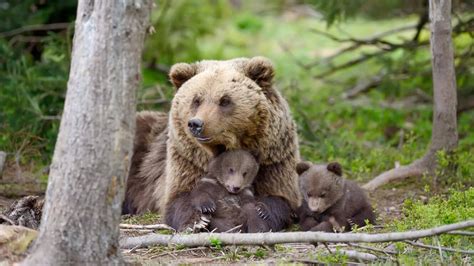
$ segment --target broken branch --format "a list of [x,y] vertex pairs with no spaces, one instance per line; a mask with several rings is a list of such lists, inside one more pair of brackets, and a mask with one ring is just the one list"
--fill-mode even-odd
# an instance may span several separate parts
[[428,229],[412,231],[375,234],[359,233],[346,234],[342,233],[310,232],[292,232],[270,233],[250,233],[246,234],[236,233],[205,233],[185,235],[177,234],[173,235],[151,234],[143,236],[131,237],[125,238],[120,241],[121,248],[129,249],[135,247],[147,247],[153,245],[180,245],[188,247],[209,246],[213,245],[211,239],[219,239],[221,245],[271,245],[285,243],[293,243],[338,242],[365,242],[372,243],[410,240],[437,235],[451,231],[472,227],[474,226],[474,219],[453,224],[445,225],[439,227]]
[[474,250],[464,250],[449,248],[450,247],[435,246],[424,244],[413,241],[406,240],[405,242],[411,245],[424,248],[438,250],[453,252],[472,255],[474,254]]
[[126,224],[120,224],[120,229],[128,229],[147,230],[169,230],[174,231],[176,230],[166,224],[162,224],[144,225]]

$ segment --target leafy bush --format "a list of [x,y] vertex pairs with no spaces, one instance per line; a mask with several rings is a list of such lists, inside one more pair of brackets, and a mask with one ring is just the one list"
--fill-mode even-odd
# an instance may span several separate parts
[[[428,204],[421,201],[409,200],[404,201],[403,214],[403,219],[396,220],[390,225],[398,231],[412,230],[429,228],[458,222],[474,218],[474,188],[471,187],[464,191],[459,191],[455,189],[451,189],[446,197],[441,195],[430,198]],[[474,243],[467,237],[445,234],[438,237],[442,246],[454,246],[463,247],[463,249],[473,249]],[[430,243],[438,245],[433,239],[427,239]]]

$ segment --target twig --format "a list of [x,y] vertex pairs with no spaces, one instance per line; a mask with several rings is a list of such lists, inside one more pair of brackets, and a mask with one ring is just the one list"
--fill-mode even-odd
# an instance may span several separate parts
[[365,189],[372,191],[383,185],[388,183],[392,181],[402,179],[408,177],[417,177],[422,175],[429,170],[429,161],[428,157],[424,157],[417,160],[408,165],[392,169],[383,173],[371,180],[369,182],[362,186]]
[[146,229],[121,229],[123,228],[119,229],[123,232],[133,232],[148,233],[152,233],[153,231],[154,230]]
[[52,24],[29,25],[25,26],[9,31],[3,32],[0,33],[0,37],[9,37],[27,32],[32,31],[39,31],[60,30],[65,29],[71,24],[69,23],[54,23]]
[[166,99],[158,99],[154,100],[142,100],[137,103],[139,104],[165,104],[170,103],[170,101]]
[[192,248],[176,250],[165,252],[155,255],[151,256],[150,259],[152,259],[163,256],[168,255],[170,255],[170,253],[177,253],[190,252],[198,250],[202,250],[209,249],[206,247],[194,247],[196,248]]
[[360,245],[352,243],[347,244],[352,247],[361,248],[359,249],[364,249],[376,252],[384,253],[386,255],[390,255],[388,254],[394,255],[399,254],[396,252],[383,249],[375,248],[373,247]]
[[143,225],[125,224],[120,224],[120,229],[141,229],[141,230],[145,229],[152,230],[168,230],[175,231],[175,229],[165,224]]
[[0,180],[2,177],[2,175],[6,159],[7,155],[7,153],[3,151],[0,151]]
[[331,253],[338,252],[342,254],[347,256],[348,258],[353,259],[361,260],[366,261],[374,261],[379,259],[377,256],[369,253],[361,252],[353,250],[345,250],[341,249],[337,250],[335,249],[331,249]]
[[454,224],[446,225],[429,229],[413,231],[373,234],[361,233],[348,234],[338,233],[314,232],[291,232],[269,233],[251,233],[247,234],[235,233],[203,233],[188,235],[183,235],[177,234],[173,235],[151,234],[143,236],[123,238],[120,242],[121,248],[129,248],[137,246],[144,247],[152,245],[165,245],[176,244],[189,247],[204,246],[211,246],[211,239],[216,238],[220,240],[222,245],[272,245],[284,243],[301,243],[330,242],[334,243],[341,242],[366,242],[371,243],[410,240],[437,235],[451,231],[472,227],[474,226],[474,219]]
[[457,235],[470,236],[474,236],[474,232],[468,231],[461,231],[455,230],[457,231],[453,231],[446,233],[448,234]]
[[361,93],[369,91],[370,89],[380,85],[380,84],[385,76],[385,71],[381,71],[381,72],[372,77],[368,80],[366,80],[359,82],[353,87],[342,94],[342,98],[345,99],[350,99],[355,97]]
[[7,222],[11,225],[15,225],[17,224],[5,215],[4,214],[0,214],[0,219],[2,219]]
[[406,240],[403,242],[405,242],[411,245],[415,246],[429,249],[445,251],[454,252],[465,254],[473,255],[474,254],[474,250],[463,250],[446,247],[438,246],[434,246],[420,243],[413,241]]
[[242,225],[238,225],[226,231],[225,232],[225,233],[229,233],[235,230],[239,229],[244,225],[240,224]]

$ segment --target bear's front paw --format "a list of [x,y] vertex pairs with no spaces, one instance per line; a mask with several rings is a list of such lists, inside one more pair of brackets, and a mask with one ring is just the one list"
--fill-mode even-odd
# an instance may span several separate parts
[[200,203],[198,207],[198,210],[202,212],[200,213],[207,214],[211,214],[215,212],[216,210],[216,205],[214,201],[210,200],[206,200],[206,201]]
[[257,213],[262,219],[267,220],[270,218],[270,211],[266,205],[262,202],[258,202],[256,205],[256,209]]

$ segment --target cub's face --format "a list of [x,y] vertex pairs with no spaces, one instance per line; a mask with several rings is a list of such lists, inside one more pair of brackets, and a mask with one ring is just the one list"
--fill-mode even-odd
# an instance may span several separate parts
[[[187,64],[179,64],[173,67],[170,73],[171,78],[178,90],[173,100],[172,113],[175,122],[180,132],[185,132],[188,138],[192,139],[215,155],[224,150],[240,149],[243,145],[243,139],[255,137],[267,123],[269,104],[264,91],[260,84],[269,84],[273,75],[273,70],[270,63],[259,58],[255,59],[236,61],[217,61],[203,62],[191,65]],[[251,71],[254,64],[258,65],[256,71]]]
[[341,166],[337,163],[331,163],[327,165],[314,165],[308,162],[300,162],[297,167],[297,171],[299,175],[299,181],[301,193],[306,201],[310,210],[315,213],[319,214],[324,212],[338,201],[343,195],[343,185],[344,181],[342,177],[342,171]]
[[216,157],[211,160],[208,167],[208,174],[211,176],[216,178],[220,184],[224,186],[228,192],[236,194],[242,191],[242,190],[251,186],[257,174],[259,167],[257,162],[251,154],[242,150],[238,150],[236,151],[231,151],[225,152]]

